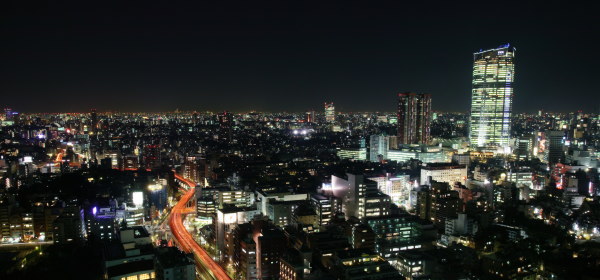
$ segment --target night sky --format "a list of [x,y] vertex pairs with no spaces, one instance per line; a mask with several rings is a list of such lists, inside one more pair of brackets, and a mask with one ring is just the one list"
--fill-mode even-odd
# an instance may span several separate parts
[[591,1],[577,3],[573,1],[484,1],[462,4],[458,1],[415,1],[369,2],[337,1],[240,1],[191,1],[181,5],[171,1],[120,1],[113,3],[102,1],[84,1],[37,4],[30,1],[13,1],[2,5],[0,12],[0,104],[24,112],[84,112],[90,109],[129,111],[216,110],[247,111],[291,111],[322,110],[323,101],[334,101],[337,111],[394,111],[396,106],[396,93],[408,91],[432,93],[434,109],[445,111],[468,111],[470,105],[472,53],[482,48],[492,48],[508,42],[517,47],[514,112],[533,112],[541,109],[564,112],[580,110],[597,112],[600,108],[598,82],[600,78],[599,48],[600,21]]

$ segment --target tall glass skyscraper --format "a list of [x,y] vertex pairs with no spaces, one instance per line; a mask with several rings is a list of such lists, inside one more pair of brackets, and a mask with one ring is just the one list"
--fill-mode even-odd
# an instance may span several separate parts
[[494,49],[484,50],[474,53],[474,58],[472,88],[472,94],[470,124],[470,142],[472,147],[485,147],[493,146],[504,147],[508,146],[510,137],[514,73],[514,64],[515,48],[507,44]]
[[326,102],[324,105],[325,115],[326,122],[335,122],[335,108],[333,102],[329,103]]

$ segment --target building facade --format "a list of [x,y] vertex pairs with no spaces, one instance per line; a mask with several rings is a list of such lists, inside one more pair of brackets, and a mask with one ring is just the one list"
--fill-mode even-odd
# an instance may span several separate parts
[[514,64],[515,48],[507,44],[494,49],[484,50],[474,53],[471,108],[470,127],[470,144],[474,147],[496,146],[503,147],[508,146],[510,138],[514,74]]
[[331,122],[335,122],[335,108],[333,102],[329,103],[326,102],[324,105],[325,117],[326,122],[333,123]]
[[466,183],[467,173],[467,167],[464,165],[446,164],[440,163],[435,164],[429,164],[421,169],[421,185],[427,185],[430,183],[430,179],[439,182],[444,182],[448,183],[452,185],[457,182],[464,185]]
[[398,120],[397,118],[398,129],[397,134],[399,138],[399,144],[424,144],[430,141],[431,104],[431,94],[399,93],[398,108]]

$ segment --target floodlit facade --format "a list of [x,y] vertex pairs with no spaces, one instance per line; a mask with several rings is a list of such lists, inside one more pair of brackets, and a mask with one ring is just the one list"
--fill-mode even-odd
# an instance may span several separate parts
[[410,202],[410,192],[413,185],[411,181],[409,175],[397,175],[393,176],[390,174],[386,174],[385,176],[373,177],[368,178],[369,180],[377,182],[378,188],[379,190],[390,197],[393,203],[399,206],[403,206],[409,208]]
[[334,206],[333,203],[333,198],[325,196],[321,194],[316,194],[316,193],[311,195],[311,203],[313,206],[317,215],[318,225],[319,228],[326,226],[330,221],[333,215]]
[[393,216],[377,217],[368,219],[367,223],[372,229],[376,236],[375,245],[375,251],[381,256],[386,258],[397,257],[401,251],[419,249],[422,247],[422,231],[416,218],[412,216],[405,215],[401,216]]
[[331,175],[331,189],[334,196],[342,200],[342,212],[344,212],[347,219],[351,217],[356,217],[360,219],[371,217],[376,217],[390,215],[389,211],[391,200],[389,196],[378,190],[376,181],[366,180],[363,175],[359,175],[347,173],[344,178]]
[[514,77],[514,64],[515,48],[507,44],[494,49],[484,50],[474,53],[470,126],[470,142],[472,147],[482,147],[491,146],[504,147],[508,146],[510,138],[510,130],[512,110],[513,87]]
[[445,164],[439,163],[441,164],[429,164],[421,169],[421,185],[427,185],[431,183],[428,179],[439,182],[444,182],[448,183],[452,185],[457,182],[463,185],[466,183],[467,173],[467,167],[463,165]]
[[365,148],[347,148],[343,149],[338,149],[337,154],[337,156],[341,159],[359,160],[363,161],[367,159],[367,149]]
[[373,162],[378,162],[384,159],[387,159],[387,154],[389,146],[389,137],[385,135],[370,135],[370,149],[369,160]]

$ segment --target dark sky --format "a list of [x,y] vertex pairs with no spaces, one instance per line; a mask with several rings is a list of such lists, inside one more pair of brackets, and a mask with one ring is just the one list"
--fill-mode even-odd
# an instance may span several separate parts
[[514,112],[532,112],[542,108],[549,111],[597,111],[600,107],[598,85],[600,75],[599,52],[600,20],[592,1],[481,1],[468,4],[463,1],[359,1],[215,1],[161,2],[125,0],[114,3],[103,1],[49,2],[13,1],[0,6],[0,105],[27,112],[87,111],[91,108],[126,111],[215,110],[245,111],[252,110],[287,111],[321,110],[323,101],[333,101],[338,111],[391,111],[396,108],[396,92],[412,91],[432,93],[434,109],[446,111],[468,111],[470,101],[472,53],[482,48],[492,48],[508,42],[517,48]]

